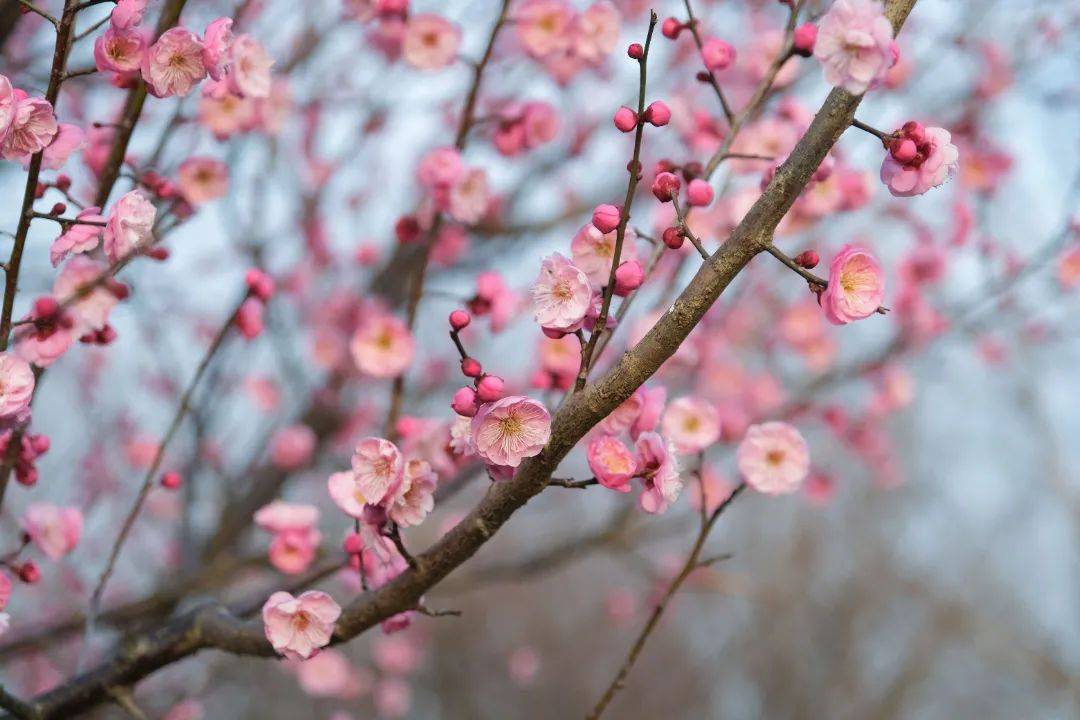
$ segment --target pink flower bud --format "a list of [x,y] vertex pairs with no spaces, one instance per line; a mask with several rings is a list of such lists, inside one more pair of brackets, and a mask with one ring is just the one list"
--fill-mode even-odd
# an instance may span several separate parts
[[677,38],[685,27],[680,21],[673,17],[668,17],[662,22],[661,29],[662,34],[667,38],[673,40]]
[[687,201],[692,206],[707,206],[713,201],[713,189],[707,182],[701,179],[695,179],[690,181],[687,188]]
[[620,296],[624,296],[637,289],[644,283],[644,271],[640,263],[635,260],[628,260],[620,264],[616,269],[615,277],[616,279],[614,293]]
[[399,218],[395,224],[395,234],[399,243],[403,244],[407,244],[415,242],[419,240],[421,232],[421,228],[418,221],[414,216],[408,215]]
[[482,402],[494,402],[501,399],[504,394],[504,382],[500,377],[492,375],[485,375],[477,384],[476,396]]
[[662,101],[655,101],[646,108],[644,116],[646,121],[657,127],[665,126],[670,121],[671,115],[670,108]]
[[454,331],[460,331],[469,325],[471,321],[471,317],[468,312],[459,309],[452,312],[449,317],[449,322]]
[[568,334],[566,331],[550,327],[542,327],[541,330],[546,337],[557,340],[560,339]]
[[472,358],[464,358],[461,362],[461,366],[462,372],[465,376],[473,378],[479,377],[482,373],[482,366],[478,361]]
[[614,205],[608,204],[602,204],[595,208],[592,218],[592,223],[596,229],[605,234],[616,230],[621,220],[621,212],[619,208]]
[[251,293],[264,302],[269,300],[272,296],[274,292],[275,286],[274,280],[266,273],[256,268],[253,268],[248,270],[245,276],[245,281]]
[[794,262],[801,267],[808,269],[814,269],[820,262],[819,254],[813,250],[806,250],[795,257]]
[[794,29],[793,40],[793,51],[798,55],[805,57],[810,57],[813,53],[817,37],[817,27],[811,23],[806,23]]
[[59,304],[56,299],[50,296],[42,296],[35,300],[33,306],[33,315],[39,319],[46,319],[51,318],[59,312]]
[[644,50],[642,45],[638,43],[632,43],[627,50],[627,54],[631,59],[639,60],[644,57]]
[[61,202],[56,202],[52,208],[49,214],[56,216],[64,214],[67,210],[66,204]]
[[619,130],[625,133],[633,131],[636,128],[638,121],[637,113],[627,106],[622,106],[616,112],[614,116],[614,124]]
[[249,298],[242,303],[239,311],[237,313],[235,321],[238,329],[243,336],[248,339],[253,339],[259,335],[262,331],[264,326],[263,315],[263,306],[262,302],[255,298]]
[[43,455],[49,451],[51,443],[49,437],[43,434],[30,436],[30,443],[34,451],[38,455]]
[[34,584],[40,580],[41,574],[37,564],[33,561],[27,561],[17,568],[18,575],[21,581],[28,584]]
[[364,543],[362,537],[357,533],[351,532],[346,537],[343,543],[343,550],[350,555],[358,555],[362,553],[364,548]]
[[704,63],[707,69],[714,72],[723,70],[730,66],[735,60],[736,54],[735,48],[731,44],[719,39],[713,38],[706,41],[702,46],[701,53]]
[[670,172],[660,172],[655,178],[651,188],[653,195],[661,202],[670,202],[675,195],[679,192],[681,186],[681,182],[678,176]]
[[171,490],[177,489],[182,485],[183,479],[180,473],[175,471],[168,471],[163,474],[160,480],[160,484],[165,488]]
[[904,136],[911,140],[917,145],[921,145],[926,142],[925,127],[920,123],[916,121],[908,121],[903,125],[901,130]]
[[55,182],[55,186],[60,190],[65,192],[71,187],[72,181],[68,175],[64,174],[57,175]]
[[477,411],[476,403],[477,395],[473,389],[468,387],[462,387],[452,396],[451,406],[455,413],[464,417],[473,417]]
[[676,227],[667,227],[662,234],[662,239],[666,246],[674,250],[681,248],[684,242],[684,238],[683,236]]

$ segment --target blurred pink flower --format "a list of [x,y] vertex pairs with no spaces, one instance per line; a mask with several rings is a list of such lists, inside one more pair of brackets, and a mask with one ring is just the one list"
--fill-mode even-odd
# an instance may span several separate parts
[[413,336],[404,323],[396,317],[387,313],[380,312],[371,315],[361,322],[350,342],[350,349],[354,362],[362,373],[377,378],[392,378],[403,374],[409,367],[414,357],[415,347]]
[[880,0],[836,0],[820,22],[814,55],[824,65],[825,79],[830,85],[842,87],[856,96],[863,93],[884,79],[897,56],[894,44],[892,26],[884,14],[884,8]]
[[402,57],[411,65],[422,70],[439,70],[449,65],[456,59],[461,40],[461,33],[458,27],[440,15],[432,13],[425,13],[412,16],[408,19],[402,44]]
[[701,452],[719,440],[720,432],[719,418],[715,406],[710,402],[700,398],[686,396],[677,399],[668,404],[662,418],[661,425],[664,435],[671,440],[680,453],[689,454]]
[[737,451],[737,464],[744,479],[749,486],[762,493],[774,495],[796,492],[809,471],[809,449],[804,439],[796,428],[784,422],[770,422],[750,426]]
[[46,556],[55,561],[72,551],[78,544],[83,527],[83,516],[79,509],[72,507],[60,507],[51,503],[32,503],[25,509],[21,522],[21,526],[31,540]]

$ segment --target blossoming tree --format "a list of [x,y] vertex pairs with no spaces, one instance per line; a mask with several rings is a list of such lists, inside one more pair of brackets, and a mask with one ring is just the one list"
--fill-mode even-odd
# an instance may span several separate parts
[[[523,579],[600,549],[627,554],[659,527],[671,528],[682,552],[668,563],[648,560],[649,592],[617,592],[598,575],[588,596],[603,604],[612,629],[591,640],[614,650],[566,712],[598,719],[644,678],[635,673],[681,590],[715,577],[730,555],[715,553],[713,534],[754,494],[763,517],[830,506],[861,462],[878,493],[902,493],[905,470],[888,423],[914,401],[915,377],[904,366],[955,333],[974,337],[986,363],[1002,363],[1003,341],[988,332],[1024,305],[1021,281],[1045,269],[1054,273],[1053,300],[1080,284],[1080,239],[1072,181],[1055,232],[1023,253],[995,238],[988,207],[1015,169],[988,112],[1078,17],[1047,12],[1022,20],[1044,42],[1013,49],[979,38],[932,0],[759,0],[754,2],[497,0],[480,3],[362,0],[305,3],[162,0],[3,0],[0,147],[9,194],[0,331],[0,542],[0,655],[7,661],[0,705],[12,718],[72,718],[112,702],[133,717],[292,717],[286,706],[227,694],[206,710],[222,658],[246,658],[263,673],[291,672],[325,718],[442,716],[414,698],[431,636],[482,606],[468,594],[501,574]],[[545,507],[617,507],[610,524],[585,537],[565,515],[538,531],[504,523],[531,515],[538,496]],[[919,90],[950,67],[918,49],[949,38],[978,71],[944,102]],[[536,683],[544,655],[527,642],[507,653],[508,685]],[[1059,327],[1017,321],[1016,338],[1050,343]],[[501,564],[458,569],[501,545],[514,549]],[[669,696],[664,716],[712,716],[715,704],[690,712]],[[945,293],[964,274],[982,277],[968,295]],[[561,607],[540,602],[520,608],[532,620]]]

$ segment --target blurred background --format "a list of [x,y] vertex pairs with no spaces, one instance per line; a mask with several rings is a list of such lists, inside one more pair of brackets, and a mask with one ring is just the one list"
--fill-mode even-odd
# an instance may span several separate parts
[[[856,129],[846,132],[832,155],[868,192],[857,208],[800,201],[776,242],[792,254],[812,246],[826,259],[847,242],[869,245],[887,267],[889,316],[815,331],[813,348],[793,342],[808,295],[796,277],[765,255],[754,260],[650,386],[665,384],[671,398],[694,392],[739,412],[732,426],[754,419],[789,419],[809,440],[814,472],[803,493],[778,499],[746,492],[721,517],[704,554],[732,556],[693,574],[672,602],[608,714],[615,718],[1080,718],[1080,456],[1078,284],[1080,280],[1080,4],[1074,0],[920,0],[899,39],[903,59],[885,86],[867,94],[857,117],[887,132],[912,118],[950,130],[960,150],[960,173],[948,184],[916,199],[893,199],[877,179],[881,143]],[[255,341],[231,338],[216,357],[165,463],[186,477],[182,492],[154,489],[106,596],[104,627],[87,652],[98,658],[115,642],[207,597],[254,601],[293,581],[266,564],[268,536],[250,525],[251,512],[278,497],[321,507],[322,567],[332,560],[350,523],[326,496],[326,476],[345,468],[357,438],[380,433],[391,383],[357,376],[345,349],[357,315],[374,302],[400,315],[417,253],[395,239],[395,223],[422,204],[414,170],[424,152],[449,143],[472,71],[466,62],[423,73],[395,56],[393,30],[365,16],[365,2],[188,0],[181,21],[193,29],[228,14],[275,57],[274,105],[258,128],[212,126],[203,96],[149,101],[128,152],[168,177],[189,156],[221,158],[229,169],[229,192],[169,229],[167,261],[141,259],[119,275],[133,293],[111,316],[119,338],[107,347],[77,346],[49,369],[35,400],[33,427],[52,439],[36,487],[10,487],[0,520],[1,547],[18,546],[19,518],[28,502],[49,501],[82,508],[86,525],[78,549],[11,596],[11,629],[0,640],[0,678],[13,693],[41,693],[73,675],[83,642],[80,613],[176,402],[254,265],[271,271],[282,290],[267,307],[267,330]],[[373,630],[302,665],[206,652],[170,666],[135,688],[135,700],[148,718],[542,718],[583,717],[611,680],[664,588],[682,565],[699,528],[694,460],[681,498],[665,515],[645,515],[630,497],[600,489],[547,489],[425,600],[432,608],[461,610],[461,617],[417,618],[401,633]],[[517,390],[556,406],[560,350],[537,332],[527,297],[541,258],[568,245],[597,203],[621,199],[630,145],[609,123],[616,107],[636,101],[638,68],[623,53],[647,29],[648,9],[685,19],[683,2],[619,1],[620,39],[605,57],[567,67],[528,56],[510,23],[484,80],[479,121],[463,156],[485,171],[494,200],[484,219],[440,234],[415,333],[418,354],[407,376],[408,447],[445,458],[434,513],[405,536],[414,553],[433,542],[482,497],[489,482],[483,471],[446,459],[457,356],[444,331],[447,313],[476,297],[478,275],[493,271],[518,298],[503,323],[476,322],[464,337],[469,350]],[[719,144],[723,117],[709,88],[694,79],[700,61],[687,35],[673,42],[656,34],[650,59],[648,95],[673,106],[672,126],[646,133],[645,168],[662,158],[705,161]],[[696,1],[703,29],[736,45],[740,59],[719,79],[739,109],[779,45],[788,10],[773,0]],[[796,118],[819,107],[828,90],[816,60],[794,58],[777,93],[747,128],[744,152],[786,153],[798,136]],[[41,93],[54,41],[46,23],[2,2],[2,72]],[[692,275],[696,259],[668,252],[636,299],[604,361],[642,334]],[[694,224],[709,250],[717,248],[757,194],[763,168],[730,165],[717,175],[718,202]],[[507,158],[490,141],[506,102],[550,102],[560,121],[553,141]],[[411,0],[409,13],[437,12],[461,28],[463,58],[478,58],[499,8],[495,0]],[[65,86],[59,117],[85,126],[114,117],[126,93],[91,75]],[[41,222],[33,228],[16,307],[19,318],[56,278],[46,250],[56,227]],[[730,491],[737,478],[730,437],[703,458],[710,501]],[[670,220],[645,190],[633,211],[639,256]],[[26,175],[14,162],[0,166],[0,215],[13,228]],[[309,427],[315,448],[296,465],[275,454],[283,429]],[[317,582],[344,605],[359,591],[347,570]],[[72,157],[73,195],[92,193],[93,173]],[[563,462],[560,478],[590,475],[580,449]],[[69,66],[93,65],[88,41],[76,47]],[[109,3],[85,12],[86,28],[109,13]],[[803,17],[819,18],[829,3],[809,0]],[[128,717],[114,705],[89,716]]]

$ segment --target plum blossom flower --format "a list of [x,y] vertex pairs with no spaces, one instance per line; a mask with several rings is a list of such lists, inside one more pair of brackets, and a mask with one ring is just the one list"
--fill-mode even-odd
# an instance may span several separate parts
[[587,451],[588,466],[602,486],[622,492],[630,492],[632,479],[637,470],[637,462],[633,454],[620,439],[611,435],[598,435],[590,441]]
[[236,37],[231,46],[231,67],[227,78],[229,87],[237,95],[247,98],[268,98],[271,90],[271,68],[274,62],[262,44],[250,35],[243,34]]
[[737,451],[737,465],[744,479],[754,489],[765,494],[776,495],[796,492],[809,472],[809,449],[804,439],[796,428],[784,422],[769,422],[750,426]]
[[720,434],[720,420],[715,406],[708,400],[687,396],[675,400],[669,403],[661,421],[661,425],[664,435],[670,439],[680,453],[696,453],[704,450],[719,440]]
[[613,51],[619,39],[621,15],[619,11],[610,0],[600,0],[591,5],[578,16],[574,38],[574,51],[577,57],[589,63],[598,63]]
[[98,244],[104,230],[102,226],[94,223],[105,223],[105,217],[100,214],[100,208],[92,206],[81,210],[76,217],[76,221],[87,221],[72,223],[52,244],[50,248],[50,260],[53,266],[58,266],[70,253],[84,253],[94,249]]
[[467,224],[473,224],[479,221],[487,210],[491,199],[490,193],[487,182],[486,172],[480,168],[472,168],[465,171],[457,183],[450,188],[448,196],[448,211],[455,220]]
[[517,35],[525,49],[533,57],[542,58],[567,48],[572,36],[571,30],[575,19],[574,9],[564,0],[529,0],[523,4],[515,15]]
[[314,560],[321,536],[316,527],[320,512],[314,505],[294,504],[276,500],[255,512],[254,521],[257,526],[273,535],[269,551],[269,558],[272,565],[283,573],[292,574],[303,572]]
[[184,96],[191,92],[195,85],[205,78],[207,73],[203,58],[203,44],[195,34],[183,27],[173,27],[161,35],[155,43],[148,48],[142,58],[141,73],[147,84],[149,92],[156,97]]
[[351,462],[357,488],[354,492],[358,493],[370,504],[378,504],[402,482],[404,467],[403,455],[394,444],[388,440],[375,437],[367,437],[359,441],[354,451]]
[[14,102],[14,113],[0,147],[0,153],[4,158],[12,161],[21,162],[47,147],[58,131],[58,125],[51,104],[43,98],[31,98],[23,90],[15,89],[13,93]]
[[109,316],[112,310],[119,301],[115,293],[105,285],[98,285],[87,291],[81,289],[95,283],[107,269],[104,263],[92,259],[86,256],[81,255],[73,258],[66,263],[54,282],[53,295],[67,305],[68,314],[74,321],[73,332],[78,335],[104,329],[108,323]]
[[407,370],[413,359],[415,351],[415,344],[412,334],[403,322],[396,317],[387,313],[379,313],[364,320],[354,334],[350,342],[350,350],[357,368],[364,374],[377,378],[391,378],[399,376]]
[[367,499],[360,491],[355,474],[349,470],[332,474],[328,480],[328,492],[334,503],[344,512],[351,517],[360,518],[363,514]]
[[254,515],[254,521],[257,526],[269,532],[276,533],[313,527],[319,520],[319,509],[313,505],[288,503],[281,500],[276,500],[262,507]]
[[131,28],[142,22],[148,0],[118,0],[111,13],[110,18],[111,27],[122,30]]
[[486,461],[494,465],[516,468],[523,459],[539,454],[550,437],[550,414],[541,403],[524,396],[507,396],[495,402],[482,405],[472,420],[471,427],[477,454]]
[[[58,170],[66,163],[69,157],[83,146],[85,138],[85,134],[81,128],[73,124],[61,123],[55,136],[42,153],[42,169]],[[29,165],[29,157],[23,162]]]
[[341,615],[341,607],[325,592],[309,590],[296,597],[285,591],[279,591],[272,594],[262,608],[265,635],[277,653],[291,659],[304,660],[310,658],[329,643],[333,633],[334,624]]
[[[600,288],[608,283],[613,259],[617,232],[602,233],[591,222],[581,228],[571,241],[571,251],[573,263],[585,273],[594,288]],[[620,262],[637,260],[636,243],[636,233],[627,227],[620,255]]]
[[103,235],[103,244],[105,252],[110,261],[114,263],[150,243],[153,239],[152,232],[157,210],[140,190],[136,189],[128,192],[118,200],[109,216]]
[[856,95],[864,93],[884,79],[897,57],[891,24],[885,16],[883,6],[879,0],[836,0],[820,22],[813,55],[823,64],[826,82]]
[[573,332],[580,327],[592,303],[592,287],[585,273],[557,252],[542,260],[540,272],[532,288],[534,318],[541,327],[564,332]]
[[211,158],[203,157],[192,157],[182,162],[177,171],[177,182],[179,189],[185,200],[194,205],[200,205],[222,197],[227,193],[229,181],[228,169],[222,161]]
[[17,101],[15,96],[14,89],[9,79],[4,75],[0,74],[0,144],[5,140],[15,116],[15,108]]
[[233,19],[226,17],[220,17],[207,25],[203,37],[203,50],[202,59],[208,75],[215,81],[223,80],[231,62],[231,53],[234,42],[234,37],[232,31]]
[[407,527],[419,525],[434,507],[434,495],[438,478],[428,461],[413,458],[406,462],[402,481],[395,493],[388,510],[389,518],[400,526]]
[[60,310],[59,302],[50,296],[45,296],[34,303],[29,314],[25,319],[34,321],[21,326],[15,331],[16,345],[16,354],[25,360],[40,367],[47,367],[57,360],[69,349],[75,338],[72,331],[75,322],[71,314]]
[[408,19],[402,44],[402,57],[412,66],[422,70],[439,70],[451,64],[456,57],[461,40],[461,33],[458,27],[438,14],[425,13],[413,16]]
[[298,424],[283,428],[275,434],[271,442],[270,457],[275,466],[284,470],[294,470],[303,466],[311,459],[317,440],[315,433],[308,425]]
[[826,317],[831,323],[839,325],[865,318],[875,313],[880,306],[884,295],[884,276],[881,266],[869,251],[864,248],[847,245],[837,254],[830,265],[828,286],[821,296],[821,304]]
[[657,514],[665,512],[678,497],[683,487],[683,482],[680,477],[677,459],[674,448],[665,442],[661,436],[654,432],[643,432],[634,444],[638,455],[638,468],[645,482],[645,488],[639,498],[639,505],[645,512]]
[[26,509],[21,520],[22,527],[32,541],[46,556],[55,561],[74,550],[79,541],[83,526],[83,516],[79,509],[72,507],[60,507],[51,503],[31,503]]
[[19,418],[24,417],[29,411],[29,405],[33,394],[35,383],[34,375],[28,363],[24,360],[8,353],[0,353],[0,419]]
[[114,74],[114,84],[119,80],[124,80],[137,76],[140,72],[143,55],[146,51],[146,37],[138,28],[120,29],[114,27],[110,27],[95,40],[93,53],[96,68],[102,72],[110,72]]
[[421,160],[417,168],[417,180],[424,186],[430,190],[442,190],[450,188],[459,181],[466,169],[459,150],[453,147],[440,147],[427,152]]
[[914,158],[905,163],[900,162],[892,153],[887,154],[883,161],[880,173],[881,180],[888,187],[891,194],[898,197],[910,197],[923,194],[935,187],[942,185],[954,175],[958,166],[959,151],[951,141],[951,135],[947,130],[937,127],[927,127],[923,129],[922,143],[915,143],[918,151]]

